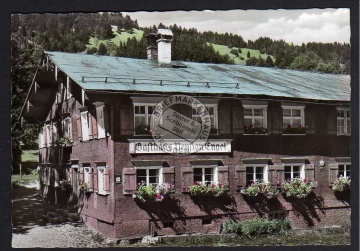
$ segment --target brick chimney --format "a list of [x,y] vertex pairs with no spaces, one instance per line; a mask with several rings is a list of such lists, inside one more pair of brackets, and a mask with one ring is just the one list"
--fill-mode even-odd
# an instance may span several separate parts
[[158,33],[151,33],[146,36],[146,37],[148,41],[147,54],[147,58],[151,60],[157,60],[159,66],[169,64],[171,63],[171,45],[173,38],[173,34],[171,30],[167,29],[158,29]]

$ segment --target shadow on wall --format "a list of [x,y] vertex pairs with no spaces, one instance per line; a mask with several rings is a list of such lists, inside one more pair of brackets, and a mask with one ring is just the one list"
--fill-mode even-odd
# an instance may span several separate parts
[[209,195],[209,196],[203,195],[205,196],[193,196],[191,197],[195,205],[197,205],[200,209],[206,213],[206,214],[211,215],[218,210],[220,210],[225,213],[236,212],[237,212],[237,205],[235,200],[233,196],[226,195],[222,196],[217,196],[219,197]]
[[[176,197],[171,196],[170,198],[167,198],[159,202],[154,201],[150,202],[142,202],[138,200],[135,200],[136,203],[142,210],[146,211],[152,220],[167,220],[175,218],[182,219],[182,223],[186,225],[185,218],[187,216],[185,212],[185,208],[180,205],[180,200],[175,198]],[[158,225],[157,221],[154,221],[156,228],[160,228],[162,227]]]
[[341,201],[344,205],[349,206],[350,206],[350,190],[346,190],[342,192],[338,191],[334,191],[334,194],[337,200]]
[[263,217],[267,212],[274,211],[280,211],[285,210],[285,208],[278,199],[279,198],[273,198],[269,199],[264,196],[265,195],[260,194],[258,196],[252,197],[245,195],[243,195],[243,197],[246,202],[249,206],[251,210],[256,211],[260,217]]
[[292,205],[292,209],[294,213],[297,217],[302,217],[305,223],[309,226],[313,226],[315,225],[314,218],[317,222],[321,222],[321,218],[317,212],[318,209],[324,216],[326,213],[324,209],[323,210],[324,200],[322,196],[318,196],[313,192],[303,199],[299,199],[290,197],[286,197],[284,196],[286,201],[290,203]]

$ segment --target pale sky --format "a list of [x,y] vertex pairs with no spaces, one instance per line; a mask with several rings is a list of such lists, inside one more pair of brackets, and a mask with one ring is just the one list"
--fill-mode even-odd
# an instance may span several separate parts
[[167,26],[175,23],[179,26],[189,28],[195,28],[199,31],[212,31],[222,33],[226,32],[241,35],[245,41],[250,40],[255,40],[260,37],[265,36],[274,39],[283,39],[288,42],[292,42],[298,45],[309,42],[330,42],[350,43],[350,10],[344,9],[322,9],[274,10],[246,10],[212,11],[208,10],[202,11],[141,12],[121,12],[125,15],[129,15],[133,20],[137,19],[139,26],[142,27],[157,26],[160,22]]

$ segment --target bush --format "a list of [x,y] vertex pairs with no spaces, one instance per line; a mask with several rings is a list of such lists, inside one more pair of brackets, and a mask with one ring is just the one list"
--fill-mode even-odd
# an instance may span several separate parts
[[239,56],[239,54],[238,50],[234,49],[233,49],[229,52],[232,54],[236,56]]
[[97,52],[97,48],[95,47],[89,47],[91,48],[87,48],[87,54],[93,54]]
[[242,222],[232,222],[234,221],[224,223],[223,228],[223,233],[235,233],[241,235],[251,236],[258,235],[267,235],[278,234],[286,231],[291,229],[291,224],[289,219],[278,220],[258,219],[255,219]]
[[98,51],[99,56],[100,55],[106,55],[107,51],[107,50],[106,46],[102,43],[100,43]]

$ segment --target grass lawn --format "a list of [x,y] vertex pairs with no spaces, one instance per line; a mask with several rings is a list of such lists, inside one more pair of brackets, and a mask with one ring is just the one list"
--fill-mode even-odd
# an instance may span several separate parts
[[23,150],[22,155],[22,162],[38,162],[39,158],[39,150],[37,149],[35,150]]
[[19,186],[24,185],[38,181],[38,173],[36,172],[36,168],[38,164],[39,160],[38,153],[39,155],[39,150],[37,149],[35,150],[23,150],[22,155],[22,175],[20,179],[20,174],[16,174],[12,175],[12,182],[13,186]]
[[[235,64],[241,64],[245,65],[248,58],[247,57],[247,53],[250,52],[250,57],[253,57],[258,58],[260,54],[260,56],[265,60],[267,58],[268,54],[264,53],[265,54],[261,54],[259,50],[255,50],[246,48],[241,48],[241,52],[242,51],[239,55],[240,56],[234,56],[236,55],[230,53],[231,50],[234,49],[238,50],[238,47],[228,48],[228,46],[216,44],[207,43],[211,45],[212,45],[214,49],[220,53],[220,55],[229,55],[230,58],[234,60]],[[269,56],[271,57],[274,62],[275,60],[276,59],[272,56]]]
[[130,39],[134,37],[138,40],[140,40],[142,37],[144,32],[142,30],[134,29],[132,34],[128,32],[123,30],[124,31],[113,32],[115,36],[115,37],[110,40],[101,40],[95,37],[91,37],[89,40],[89,44],[85,45],[88,47],[86,48],[93,47],[97,47],[101,44],[100,43],[108,44],[110,41],[112,42],[117,46],[121,45],[120,44],[120,42],[126,42],[129,37]]

